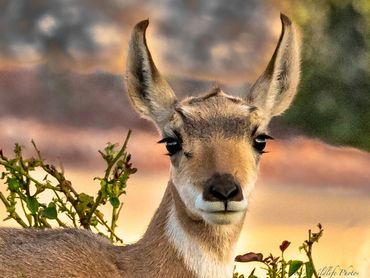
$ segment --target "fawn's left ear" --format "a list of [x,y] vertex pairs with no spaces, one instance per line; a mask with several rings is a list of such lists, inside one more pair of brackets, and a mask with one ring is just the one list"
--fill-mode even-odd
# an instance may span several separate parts
[[299,44],[295,29],[290,19],[281,13],[282,31],[276,49],[265,71],[258,79],[251,89],[251,90],[246,99],[252,105],[260,109],[266,116],[268,118],[279,115],[285,111],[290,105],[296,93],[300,74],[300,53]]
[[162,128],[173,114],[176,99],[173,91],[165,80],[163,79],[154,63],[150,52],[147,46],[145,33],[149,23],[147,19],[136,24],[132,33],[127,60],[126,77],[126,85],[129,97],[133,105],[140,114],[144,117],[153,120],[159,128]]

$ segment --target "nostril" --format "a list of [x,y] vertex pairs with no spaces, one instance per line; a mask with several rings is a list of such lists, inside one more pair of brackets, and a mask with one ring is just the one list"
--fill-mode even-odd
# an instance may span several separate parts
[[233,198],[234,197],[239,193],[239,189],[238,186],[234,185],[232,187],[228,188],[222,188],[224,190],[221,190],[221,188],[217,188],[218,187],[212,186],[210,188],[210,193],[216,198],[221,200],[226,201]]
[[204,186],[203,199],[206,201],[220,201],[224,202],[233,201],[239,201],[243,200],[243,196],[242,191],[240,185],[233,175],[227,174],[218,174],[216,173],[210,178],[205,182]]
[[234,187],[229,189],[229,190],[226,195],[227,195],[227,199],[231,199],[236,196],[239,192],[239,187],[235,185],[234,186]]
[[215,186],[211,186],[210,189],[210,193],[215,197],[218,199],[223,200],[227,200],[227,195],[223,192],[219,191]]

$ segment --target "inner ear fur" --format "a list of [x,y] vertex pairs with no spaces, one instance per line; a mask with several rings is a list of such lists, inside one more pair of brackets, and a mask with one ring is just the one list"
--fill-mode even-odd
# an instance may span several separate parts
[[147,45],[146,38],[146,30],[149,24],[149,20],[143,20],[134,27],[131,37],[128,54],[126,70],[126,88],[128,92],[128,95],[135,109],[145,118],[151,119],[156,123],[158,127],[163,128],[164,125],[172,115],[174,111],[174,106],[176,102],[176,98],[174,92],[166,81],[161,75],[155,65]]
[[291,20],[286,15],[281,14],[282,31],[277,45],[273,55],[266,69],[256,82],[252,87],[246,99],[252,105],[260,109],[263,113],[269,117],[280,115],[289,107],[296,93],[300,75],[300,53],[299,40],[294,26]]

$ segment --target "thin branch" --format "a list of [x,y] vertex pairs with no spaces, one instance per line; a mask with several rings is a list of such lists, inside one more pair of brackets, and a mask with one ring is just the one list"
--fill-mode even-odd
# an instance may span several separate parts
[[122,243],[123,243],[123,240],[117,236],[113,230],[111,228],[101,216],[95,214],[96,216],[100,221],[100,223],[104,225],[107,229],[116,239],[118,241]]
[[[129,130],[124,143],[120,150],[114,158],[109,163],[105,172],[104,180],[107,181],[110,175],[111,170],[112,168],[119,159],[122,156],[126,149],[128,141],[131,135],[131,130]],[[102,190],[99,190],[98,195],[94,204],[90,210],[86,217],[86,222],[89,223],[93,214],[95,213],[95,211],[100,204],[103,198],[103,195]]]
[[20,201],[23,212],[29,224],[29,228],[30,226],[31,228],[32,224],[31,220],[27,217],[27,213],[25,208],[24,205],[24,204],[21,198],[20,197]]
[[127,146],[127,144],[131,135],[131,130],[129,130],[124,143],[120,150],[117,154],[108,165],[108,166],[105,173],[105,179],[108,179],[112,168],[122,155],[125,151]]
[[[28,228],[27,224],[23,221],[19,215],[18,215],[15,211],[11,213],[11,217],[19,224],[24,228]],[[7,209],[11,206],[6,199],[4,195],[0,192],[0,198],[2,202],[3,202]]]

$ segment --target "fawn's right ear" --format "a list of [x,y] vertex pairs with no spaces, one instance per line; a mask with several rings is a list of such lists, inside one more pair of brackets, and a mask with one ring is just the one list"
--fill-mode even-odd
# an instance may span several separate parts
[[127,87],[129,97],[137,111],[144,117],[152,120],[157,124],[159,128],[162,128],[173,114],[176,98],[173,91],[165,80],[161,76],[153,61],[151,54],[147,46],[145,34],[147,28],[149,24],[149,20],[145,20],[136,24],[132,33],[128,54],[126,72],[126,89]]
[[264,73],[259,78],[253,86],[247,98],[248,102],[252,105],[255,106],[264,112],[265,116],[269,119],[282,113],[289,107],[297,91],[297,87],[299,82],[300,70],[300,58],[299,39],[296,33],[295,27],[289,18],[281,13],[282,32],[274,53]]

